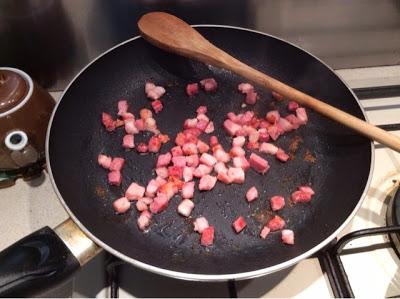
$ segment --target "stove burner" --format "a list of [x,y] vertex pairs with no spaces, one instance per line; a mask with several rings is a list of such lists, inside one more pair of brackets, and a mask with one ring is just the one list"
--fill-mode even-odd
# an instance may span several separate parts
[[[390,226],[397,225],[395,226],[400,225],[400,189],[399,182],[395,180],[394,179],[393,183],[397,184],[397,189],[394,193],[393,197],[390,199],[387,210],[386,217],[387,225]],[[399,258],[400,258],[400,233],[390,233],[389,235],[391,242],[393,246],[392,246]]]

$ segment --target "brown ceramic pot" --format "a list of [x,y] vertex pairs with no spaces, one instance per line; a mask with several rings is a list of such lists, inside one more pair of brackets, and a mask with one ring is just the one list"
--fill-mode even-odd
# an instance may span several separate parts
[[13,171],[24,168],[44,160],[45,152],[45,141],[48,122],[55,104],[53,99],[50,94],[39,86],[24,72],[20,70],[12,68],[0,67],[0,171]]

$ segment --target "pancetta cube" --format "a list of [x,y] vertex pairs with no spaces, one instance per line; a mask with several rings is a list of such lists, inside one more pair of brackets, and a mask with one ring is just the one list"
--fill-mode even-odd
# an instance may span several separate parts
[[228,169],[228,173],[227,173],[233,183],[241,184],[244,183],[245,178],[245,174],[242,168],[233,167],[229,167]]
[[294,233],[293,231],[288,229],[284,229],[283,231],[282,229],[281,236],[282,242],[289,245],[294,245]]
[[114,157],[116,158],[113,158],[109,168],[112,171],[121,171],[125,163],[125,160],[123,158],[119,157]]
[[274,155],[277,153],[279,148],[273,144],[271,143],[264,142],[260,144],[259,151],[263,153]]
[[301,107],[296,109],[296,115],[301,124],[304,125],[307,123],[308,119],[308,118],[305,108],[304,108]]
[[233,159],[233,163],[234,167],[239,167],[246,171],[250,168],[250,164],[248,160],[243,156],[239,157],[234,157]]
[[148,151],[151,152],[155,153],[159,152],[161,146],[161,142],[159,138],[156,136],[152,136],[149,141],[148,146]]
[[193,172],[193,176],[199,178],[200,178],[211,173],[213,169],[213,168],[203,164],[200,164]]
[[239,137],[234,137],[232,141],[232,147],[243,147],[245,143],[246,140],[244,136],[237,136]]
[[125,197],[122,197],[114,201],[112,205],[115,212],[120,213],[118,214],[125,213],[130,208],[130,204],[129,200]]
[[261,231],[260,233],[260,237],[263,239],[267,239],[266,238],[270,232],[271,231],[269,227],[265,226],[264,226]]
[[217,87],[217,83],[214,78],[207,78],[202,80],[201,79],[200,83],[204,90],[208,92],[216,91]]
[[201,234],[205,229],[209,227],[209,224],[206,218],[204,217],[198,217],[200,218],[195,218],[197,219],[193,222],[194,226],[194,231],[196,231]]
[[110,132],[115,130],[116,125],[114,120],[112,118],[110,114],[103,112],[102,115],[102,123],[106,129],[106,130]]
[[205,228],[202,233],[200,242],[202,246],[210,246],[213,244],[214,240],[214,227],[212,226],[208,226],[210,227]]
[[233,224],[232,225],[236,233],[240,233],[247,225],[245,220],[244,217],[240,216],[233,222]]
[[194,169],[195,168],[186,166],[183,169],[183,173],[182,175],[184,182],[188,182],[192,180],[193,179],[193,175]]
[[293,112],[296,111],[297,108],[299,108],[299,104],[297,102],[293,101],[289,101],[287,106],[288,110]]
[[266,160],[254,153],[253,152],[250,156],[249,163],[250,161],[250,166],[256,171],[262,174],[266,173],[270,167],[267,160]]
[[172,156],[170,152],[166,152],[168,153],[158,155],[156,166],[158,168],[168,166],[168,165],[171,161]]
[[253,91],[249,91],[246,95],[245,102],[246,104],[253,105],[256,103],[257,99],[257,93]]
[[155,197],[153,201],[150,205],[150,211],[154,214],[160,213],[168,207],[169,199],[166,194],[162,193],[158,193],[156,197]]
[[121,116],[125,113],[127,113],[128,109],[128,102],[125,100],[120,100],[117,105],[118,107],[118,115]]
[[213,189],[216,183],[217,179],[215,176],[213,176],[206,174],[200,178],[199,185],[198,187],[200,191],[206,190],[210,190]]
[[140,153],[147,153],[148,151],[148,145],[142,142],[138,144],[136,148],[136,150]]
[[217,161],[225,163],[229,162],[230,158],[231,158],[230,155],[223,150],[222,147],[221,148],[217,148],[213,153],[213,155]]
[[174,166],[182,168],[186,166],[186,157],[184,156],[176,156],[172,157],[172,162]]
[[144,231],[150,224],[151,216],[152,218],[151,213],[146,210],[146,211],[141,212],[140,216],[138,218],[137,223],[140,230]]
[[178,213],[182,215],[182,216],[189,217],[194,207],[194,202],[189,199],[185,199],[181,201],[177,208]]
[[126,134],[123,138],[122,146],[127,149],[131,149],[135,147],[134,142],[134,135],[128,134]]
[[199,92],[199,88],[198,83],[190,83],[192,84],[187,84],[186,88],[186,92],[188,96],[192,96],[198,93]]
[[159,167],[155,169],[157,176],[162,177],[160,178],[166,179],[168,176],[168,169],[165,167]]
[[163,105],[161,101],[159,100],[155,100],[151,102],[151,105],[155,113],[157,114],[163,110]]
[[139,129],[136,126],[136,121],[133,119],[128,119],[124,121],[124,127],[127,134],[129,134],[133,135],[139,133]]
[[278,151],[276,153],[276,157],[279,161],[284,162],[288,161],[289,157],[290,156],[286,154],[284,150],[280,149],[278,149]]
[[285,221],[280,217],[277,215],[275,215],[272,219],[268,221],[267,226],[271,231],[275,231],[283,229],[285,225]]
[[191,181],[189,182],[184,183],[181,192],[182,196],[184,199],[188,199],[193,198],[194,192],[195,182]]
[[183,150],[184,155],[194,155],[198,153],[197,145],[194,143],[184,143],[182,147],[182,152]]
[[112,158],[108,156],[103,154],[99,154],[98,157],[98,164],[104,168],[107,169],[109,169],[111,165],[112,159]]
[[251,202],[258,198],[258,191],[255,186],[254,186],[249,189],[248,190],[246,194],[246,198],[248,202]]
[[280,118],[280,115],[278,111],[276,110],[271,110],[273,111],[269,111],[266,115],[266,119],[269,123],[274,124],[278,122]]
[[120,186],[120,185],[122,181],[122,176],[120,171],[118,170],[113,170],[115,171],[110,171],[108,174],[108,183],[111,185]]
[[135,182],[134,182],[130,184],[125,193],[125,197],[127,197],[129,201],[130,200],[138,200],[143,197],[144,197],[145,189],[146,188],[140,185]]
[[284,197],[280,196],[272,196],[270,200],[271,208],[274,212],[275,211],[282,209],[285,205],[285,201]]
[[241,126],[233,122],[229,119],[226,119],[223,124],[224,128],[229,135],[234,136],[235,136],[238,131],[242,128]]
[[217,163],[217,159],[213,156],[207,153],[203,153],[200,158],[200,161],[201,163],[206,165],[212,167]]
[[226,184],[228,184],[232,183],[232,177],[228,175],[228,172],[220,171],[219,173],[218,171],[217,179],[222,182]]

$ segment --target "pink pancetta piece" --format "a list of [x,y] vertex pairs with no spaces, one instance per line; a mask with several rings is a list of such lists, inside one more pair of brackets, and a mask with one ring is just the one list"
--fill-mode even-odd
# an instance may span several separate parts
[[218,174],[219,172],[223,172],[227,173],[227,169],[228,170],[225,164],[226,163],[221,162],[217,162],[214,166],[214,171]]
[[170,152],[168,152],[164,154],[159,154],[157,160],[156,167],[158,168],[166,166],[168,166],[171,161],[172,156]]
[[258,142],[254,142],[252,143],[248,142],[246,146],[247,149],[251,150],[255,150],[259,148],[259,144]]
[[108,156],[103,154],[99,154],[98,157],[98,164],[104,168],[107,169],[109,169],[111,165],[112,159],[112,158]]
[[274,124],[278,122],[280,118],[280,115],[278,111],[276,110],[271,110],[273,111],[269,111],[266,115],[266,119],[269,123]]
[[226,131],[229,135],[234,136],[235,136],[237,132],[241,129],[241,126],[235,123],[231,120],[230,119],[226,119],[223,124]]
[[308,118],[305,108],[304,108],[300,107],[302,108],[297,108],[296,111],[296,115],[299,121],[302,125],[305,125],[307,123],[308,119]]
[[217,179],[222,182],[226,184],[230,184],[232,183],[232,179],[231,176],[228,175],[228,171],[224,172],[225,171],[220,171],[219,173],[218,171]]
[[207,115],[202,113],[198,113],[196,119],[197,117],[198,121],[204,121],[208,123],[210,120],[207,116]]
[[139,133],[139,129],[136,127],[135,120],[133,119],[128,119],[123,122],[125,123],[124,127],[127,134],[135,134]]
[[199,106],[196,111],[197,114],[206,114],[207,112],[207,107],[205,106]]
[[197,146],[199,153],[207,153],[209,150],[209,145],[204,142],[200,140],[197,141]]
[[246,198],[248,202],[251,202],[258,198],[258,191],[254,185],[253,187],[252,187],[248,190],[246,194]]
[[260,144],[259,151],[263,153],[274,155],[277,153],[279,148],[273,144],[271,143],[264,142]]
[[245,174],[242,168],[232,167],[230,167],[229,166],[227,175],[230,177],[232,183],[235,183],[240,184],[244,183],[245,178]]
[[268,222],[266,226],[272,231],[275,231],[283,229],[285,225],[285,221],[280,217],[277,215],[270,220]]
[[111,185],[120,186],[120,185],[122,181],[122,176],[120,171],[116,170],[115,170],[108,173],[108,183]]
[[265,226],[264,226],[261,231],[260,233],[260,237],[263,239],[267,239],[266,238],[270,232],[271,231],[269,227]]
[[238,86],[238,90],[244,94],[247,94],[249,92],[254,91],[254,86],[249,83],[240,83]]
[[153,109],[156,114],[160,113],[163,109],[163,105],[161,101],[159,100],[155,100],[151,102],[151,105]]
[[303,203],[310,202],[312,198],[312,196],[310,193],[298,190],[299,191],[296,191],[291,194],[291,198],[294,203]]
[[198,83],[190,83],[192,84],[187,84],[186,88],[186,92],[188,96],[193,96],[199,92],[199,88]]
[[233,160],[233,166],[235,167],[239,167],[246,171],[250,168],[250,164],[248,160],[243,156],[239,157],[234,157]]
[[193,118],[191,119],[186,119],[184,122],[184,126],[183,124],[184,129],[192,128],[196,128],[198,121],[198,119],[197,118]]
[[116,212],[120,214],[125,213],[130,208],[130,204],[129,200],[125,197],[121,197],[113,202],[112,206],[115,211]]
[[150,225],[151,217],[152,217],[151,213],[146,210],[146,211],[141,212],[140,216],[138,217],[137,222],[139,229],[143,231]]
[[284,100],[284,96],[274,91],[272,91],[272,96],[273,96],[275,100],[279,101],[283,101]]
[[136,148],[136,150],[140,153],[147,153],[148,151],[148,145],[142,142],[143,143],[139,143]]
[[126,197],[130,200],[138,200],[143,197],[144,197],[145,189],[146,188],[140,185],[135,182],[134,182],[130,184],[125,193],[125,197]]
[[262,128],[258,130],[259,136],[259,141],[262,142],[267,142],[269,141],[269,137],[268,130],[266,128]]
[[196,231],[201,234],[205,229],[209,227],[209,224],[206,218],[204,217],[199,217],[198,219],[197,217],[193,223],[194,227],[194,231]]
[[160,98],[166,92],[164,88],[161,86],[157,86],[154,84],[150,82],[146,82],[145,87],[145,92],[147,97],[153,100],[156,100]]
[[159,138],[156,136],[152,136],[149,141],[148,146],[148,151],[151,152],[155,153],[159,152],[161,146],[161,142]]
[[203,120],[199,120],[197,124],[196,123],[196,128],[203,132],[207,127],[209,123],[208,121]]
[[126,112],[127,114],[128,108],[128,102],[125,100],[119,100],[117,106],[118,104],[118,115],[121,116],[125,114]]
[[139,113],[140,114],[140,118],[144,120],[149,119],[147,118],[152,118],[153,116],[152,112],[150,112],[152,111],[146,108],[142,108]]
[[172,148],[171,147],[170,153],[171,151],[172,156],[182,156],[183,154],[183,152],[180,146],[176,146]]
[[253,91],[251,91],[246,94],[245,103],[249,105],[252,105],[256,104],[257,98],[257,93]]
[[234,157],[238,157],[245,156],[245,151],[242,147],[234,146],[236,147],[232,147],[229,153],[230,155],[230,156]]
[[286,229],[284,230],[282,230],[281,235],[282,242],[289,245],[294,245],[294,232],[292,230]]
[[200,164],[193,172],[193,176],[198,178],[202,178],[202,177],[211,173],[213,169],[213,168],[203,164]]
[[206,190],[210,190],[213,189],[217,181],[217,179],[215,176],[207,175],[209,174],[202,176],[199,182],[199,186],[198,187],[200,191]]
[[161,177],[162,176],[157,176],[156,179],[155,179],[159,187],[162,186],[167,183],[166,179]]
[[127,149],[131,149],[135,147],[134,142],[134,135],[126,134],[123,138],[122,147]]
[[192,180],[193,178],[193,174],[194,168],[186,166],[183,169],[183,173],[182,175],[184,182],[188,182]]
[[227,118],[231,120],[231,121],[235,123],[239,123],[240,121],[240,117],[238,116],[233,112],[228,112],[227,114]]
[[135,120],[135,123],[134,123],[138,131],[144,131],[145,129],[145,123],[143,119],[139,119]]
[[194,155],[198,153],[197,145],[194,143],[184,143],[182,147],[183,154],[186,155]]
[[214,227],[212,226],[208,226],[210,227],[205,228],[202,233],[200,242],[202,246],[210,246],[213,244],[214,240]]
[[180,179],[182,178],[183,174],[183,167],[173,166],[169,166],[168,169],[168,176],[170,177],[174,177]]
[[165,167],[158,167],[157,169],[156,167],[156,171],[155,169],[157,176],[158,176],[164,179],[168,177],[168,169]]
[[190,167],[197,167],[199,164],[199,158],[197,154],[194,155],[186,156],[186,165]]
[[229,154],[225,152],[222,148],[217,148],[213,154],[213,155],[217,161],[225,163],[229,162],[231,158]]
[[267,131],[269,135],[272,139],[272,140],[276,141],[279,137],[281,134],[281,132],[280,127],[279,129],[277,125],[273,125],[269,127],[268,126]]
[[244,136],[237,136],[239,137],[234,137],[232,141],[232,147],[243,147],[245,143],[246,140]]
[[150,205],[150,211],[155,214],[159,213],[166,209],[168,205],[169,201],[169,199],[167,195],[159,192]]
[[217,136],[213,135],[214,136],[210,136],[209,143],[211,147],[213,147],[219,144],[219,140],[218,140]]
[[182,196],[184,199],[188,199],[193,198],[194,194],[194,192],[195,182],[191,181],[183,184],[181,192]]
[[139,199],[136,203],[136,209],[139,211],[144,211],[148,209],[148,207],[146,203],[144,202],[146,201],[144,201],[140,199],[140,201]]
[[256,171],[262,174],[265,174],[268,170],[270,167],[267,160],[266,160],[254,153],[253,152],[250,156],[249,163],[250,161],[250,166]]
[[276,153],[276,157],[279,161],[284,162],[288,161],[289,157],[289,155],[285,153],[286,152],[282,149],[278,149],[278,151]]
[[186,157],[184,156],[176,156],[172,157],[172,162],[174,166],[182,168],[186,166]]
[[111,132],[115,130],[116,126],[115,121],[113,120],[111,115],[107,113],[103,112],[102,115],[102,123],[106,129],[107,131]]
[[311,195],[314,195],[315,194],[314,190],[309,186],[305,185],[304,186],[300,186],[298,187],[299,191],[301,191],[307,193]]
[[278,122],[278,126],[285,132],[289,132],[293,130],[294,130],[294,128],[292,124],[286,119],[284,118],[280,118]]
[[125,160],[123,158],[119,157],[116,157],[112,159],[109,169],[112,171],[121,171],[125,163]]
[[249,143],[257,143],[259,139],[259,133],[258,131],[254,129],[255,130],[251,132],[248,136]]
[[194,202],[189,199],[185,199],[181,201],[177,208],[178,213],[182,215],[182,216],[189,217],[194,207]]
[[297,102],[293,101],[289,101],[287,106],[288,110],[293,112],[296,111],[297,108],[299,108],[299,104]]
[[284,197],[280,196],[272,196],[270,200],[271,208],[274,212],[275,211],[282,209],[285,205],[285,201]]
[[204,133],[209,134],[213,132],[214,132],[214,125],[213,121],[210,121],[207,126],[204,130]]
[[217,159],[213,156],[207,153],[203,153],[200,158],[200,161],[201,163],[206,165],[212,167],[217,163]]
[[151,179],[148,183],[146,187],[145,195],[148,197],[154,197],[154,196],[157,191],[159,187],[159,181],[158,183],[156,179]]
[[287,120],[292,124],[293,128],[294,129],[298,129],[300,127],[301,123],[301,122],[295,115],[291,114],[290,114],[285,117],[286,121]]
[[217,83],[214,78],[207,78],[202,80],[201,79],[200,83],[204,90],[208,92],[215,91],[217,88]]
[[240,233],[247,225],[245,220],[243,216],[239,216],[232,224],[233,227],[236,233]]

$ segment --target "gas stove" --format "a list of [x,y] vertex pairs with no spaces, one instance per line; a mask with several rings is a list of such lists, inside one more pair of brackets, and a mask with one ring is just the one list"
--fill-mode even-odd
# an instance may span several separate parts
[[[299,263],[292,267],[264,277],[242,281],[233,281],[222,283],[206,283],[183,281],[164,277],[144,271],[122,263],[104,252],[91,261],[75,275],[73,279],[43,295],[50,297],[109,297],[117,295],[121,297],[310,297],[341,297],[349,295],[375,297],[387,297],[400,296],[400,253],[400,238],[395,234],[378,234],[374,228],[386,226],[389,218],[389,225],[398,225],[400,220],[400,192],[395,194],[400,183],[400,154],[376,143],[373,175],[370,187],[360,209],[352,220],[338,236],[339,245],[332,244],[324,251]],[[51,186],[48,176],[45,172],[40,178],[27,182],[18,180],[15,186],[0,190],[0,225],[4,231],[0,240],[0,251],[22,237],[46,225],[55,226],[68,218]],[[400,136],[400,66],[335,70],[354,91],[366,111],[370,122]],[[367,235],[351,239],[337,255],[337,248],[343,242],[355,235],[348,235],[356,230],[366,230]],[[53,97],[57,100],[62,92],[52,92]]]

